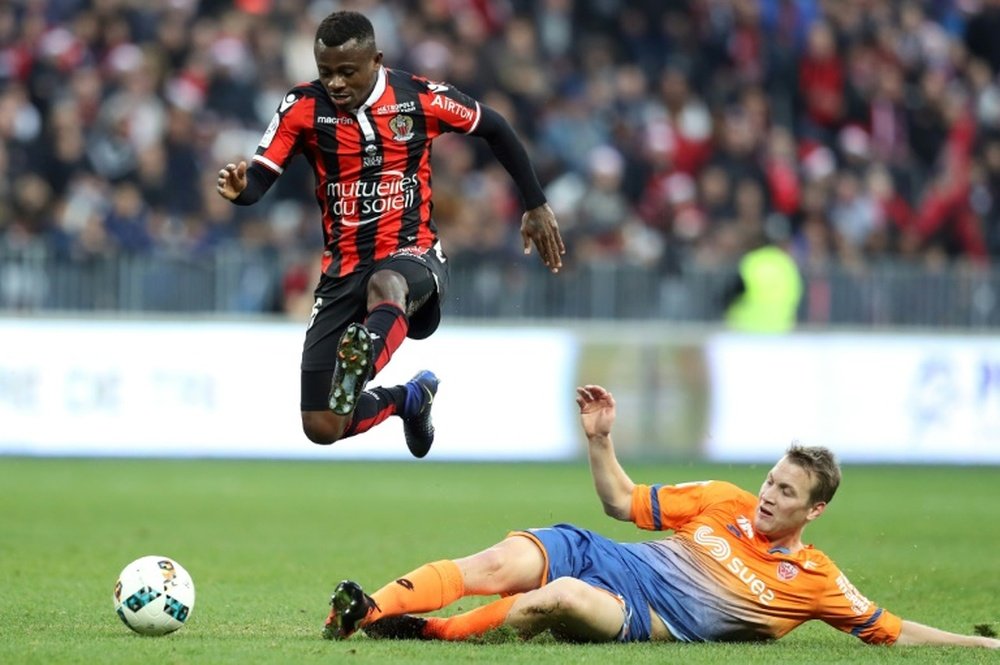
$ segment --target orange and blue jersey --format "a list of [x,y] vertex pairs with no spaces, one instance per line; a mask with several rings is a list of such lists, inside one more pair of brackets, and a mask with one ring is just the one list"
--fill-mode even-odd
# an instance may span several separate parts
[[547,560],[546,581],[571,575],[614,594],[623,600],[627,619],[620,639],[634,641],[649,640],[651,628],[649,613],[654,612],[679,641],[753,641],[777,639],[808,620],[818,619],[870,643],[893,643],[901,631],[902,620],[864,597],[827,556],[810,545],[794,553],[773,546],[765,535],[755,532],[752,522],[758,497],[727,482],[712,481],[677,485],[639,485],[634,488],[630,519],[641,529],[675,532],[667,538],[637,543],[619,543],[567,524],[527,532],[541,545]]

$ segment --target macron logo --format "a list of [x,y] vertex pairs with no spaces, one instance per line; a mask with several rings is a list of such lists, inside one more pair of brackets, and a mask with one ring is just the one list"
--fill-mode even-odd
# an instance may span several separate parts
[[299,97],[292,93],[288,93],[282,100],[279,106],[279,113],[283,113],[287,111],[292,105],[298,101]]

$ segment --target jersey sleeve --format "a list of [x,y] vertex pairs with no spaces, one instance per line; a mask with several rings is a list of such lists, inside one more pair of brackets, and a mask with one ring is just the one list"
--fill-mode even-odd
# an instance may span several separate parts
[[299,150],[301,133],[305,125],[303,119],[308,112],[305,107],[313,105],[300,89],[293,89],[283,97],[267,129],[262,137],[252,158],[254,162],[280,175]]
[[475,130],[479,123],[482,114],[479,102],[447,83],[440,83],[419,79],[425,87],[428,101],[425,105],[425,112],[438,120],[442,131],[458,132],[468,134]]
[[867,643],[876,644],[892,644],[897,640],[902,628],[902,619],[872,602],[859,592],[843,573],[831,564],[832,571],[827,577],[827,585],[818,598],[818,618],[841,631],[849,633]]
[[702,481],[671,485],[636,485],[633,491],[630,518],[640,529],[657,530],[677,529],[706,510],[709,506],[728,499],[742,490],[729,483],[718,481]]

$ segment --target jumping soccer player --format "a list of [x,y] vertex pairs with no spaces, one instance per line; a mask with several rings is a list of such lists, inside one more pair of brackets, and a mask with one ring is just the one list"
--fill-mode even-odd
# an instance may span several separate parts
[[318,25],[314,50],[319,79],[295,86],[284,96],[251,161],[227,164],[218,174],[217,192],[237,205],[253,205],[271,187],[296,154],[303,154],[314,170],[325,244],[312,314],[306,331],[301,366],[301,414],[304,433],[311,441],[324,445],[366,431],[394,414],[402,417],[407,446],[415,457],[425,456],[435,437],[430,413],[439,378],[425,369],[404,385],[365,390],[367,382],[386,365],[404,338],[425,339],[439,327],[441,301],[448,283],[448,266],[431,213],[431,142],[444,132],[459,132],[484,138],[498,160],[510,174],[525,204],[521,233],[526,255],[534,244],[547,268],[557,273],[565,249],[554,217],[523,146],[504,117],[449,85],[384,67],[370,20],[357,12],[339,11],[329,15]]
[[[827,448],[792,445],[766,476],[757,496],[728,483],[715,481],[649,486],[635,484],[618,463],[610,433],[616,416],[613,396],[601,386],[589,385],[576,390],[595,488],[607,514],[649,530],[674,530],[673,536],[639,543],[617,543],[595,533],[566,524],[514,532],[489,549],[464,558],[427,563],[367,596],[356,583],[344,580],[335,590],[323,636],[343,640],[360,628],[373,638],[461,640],[507,625],[526,638],[548,629],[555,637],[575,641],[760,641],[780,638],[804,622],[817,618],[868,643],[1000,647],[1000,640],[987,637],[959,635],[901,619],[863,596],[826,555],[801,541],[804,527],[823,513],[840,483],[840,468]],[[468,595],[500,594],[503,598],[465,613],[445,618],[412,616],[439,609]]]

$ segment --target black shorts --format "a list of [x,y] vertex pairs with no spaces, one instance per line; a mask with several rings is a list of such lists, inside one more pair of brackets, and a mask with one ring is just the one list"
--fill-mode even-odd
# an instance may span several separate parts
[[339,278],[322,275],[314,294],[315,300],[304,341],[301,371],[332,371],[335,363],[337,345],[343,332],[350,323],[363,321],[367,314],[367,284],[372,274],[381,269],[392,269],[403,275],[408,284],[411,297],[430,292],[430,296],[409,318],[408,338],[419,339],[429,337],[438,327],[440,320],[440,304],[447,288],[449,274],[447,262],[438,242],[433,249],[404,248],[364,270]]

